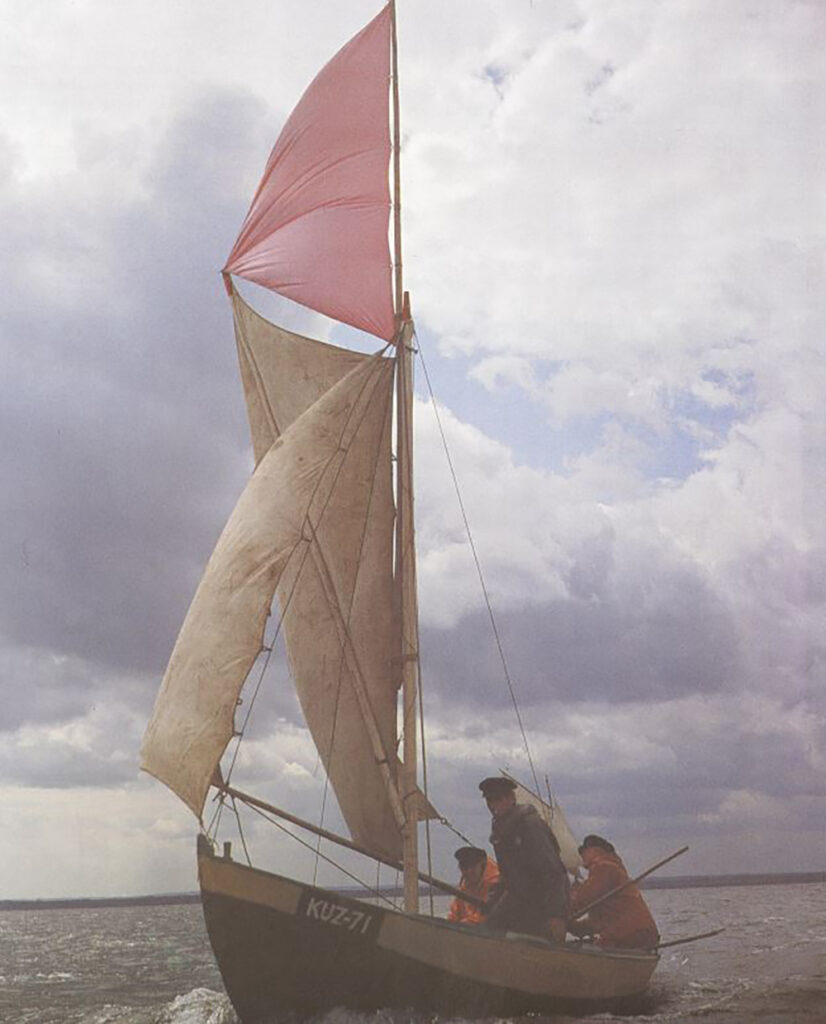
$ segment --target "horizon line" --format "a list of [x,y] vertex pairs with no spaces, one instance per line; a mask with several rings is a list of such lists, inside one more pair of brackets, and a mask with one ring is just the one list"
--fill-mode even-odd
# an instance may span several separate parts
[[[43,909],[79,909],[110,908],[120,906],[192,904],[201,902],[201,893],[197,891],[177,892],[120,896],[45,897],[41,898],[20,897],[0,900],[0,911]],[[639,887],[645,889],[665,889],[806,883],[826,882],[826,870],[822,871],[745,873],[673,876],[646,879]],[[359,894],[370,895],[376,892],[386,895],[399,895],[404,891],[398,886],[382,886],[377,890],[356,886],[317,886],[338,893],[352,895]],[[420,886],[420,894],[427,895],[433,891],[429,886]]]

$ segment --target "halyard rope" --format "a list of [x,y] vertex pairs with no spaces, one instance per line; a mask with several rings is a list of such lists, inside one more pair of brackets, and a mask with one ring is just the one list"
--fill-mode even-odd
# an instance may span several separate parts
[[378,899],[382,899],[392,907],[394,907],[393,901],[378,889],[373,887],[329,857],[314,848],[312,844],[306,841],[291,831],[273,817],[254,805],[249,805],[252,810],[300,844],[340,871]]

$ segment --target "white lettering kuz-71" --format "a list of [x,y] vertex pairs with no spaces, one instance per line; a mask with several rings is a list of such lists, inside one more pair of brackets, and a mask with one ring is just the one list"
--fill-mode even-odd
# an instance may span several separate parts
[[305,911],[307,917],[335,926],[342,927],[349,931],[366,935],[369,925],[373,919],[373,915],[319,898],[310,897],[307,901]]

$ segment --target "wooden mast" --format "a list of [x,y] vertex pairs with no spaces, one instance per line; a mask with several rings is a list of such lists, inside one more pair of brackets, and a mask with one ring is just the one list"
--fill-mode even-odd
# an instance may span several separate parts
[[413,396],[411,352],[412,324],[403,288],[402,269],[400,149],[400,116],[397,33],[395,0],[390,0],[392,31],[391,55],[392,61],[394,224],[394,282],[396,322],[397,370],[396,393],[397,397],[396,492],[397,496],[396,561],[400,638],[403,743],[400,786],[405,817],[403,837],[404,909],[410,913],[418,913],[418,825],[417,734],[418,635],[413,506],[412,401]]

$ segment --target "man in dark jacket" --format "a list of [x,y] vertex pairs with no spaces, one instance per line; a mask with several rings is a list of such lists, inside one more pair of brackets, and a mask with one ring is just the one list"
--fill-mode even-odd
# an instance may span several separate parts
[[500,887],[485,921],[488,926],[496,929],[534,934],[562,942],[565,938],[569,882],[555,837],[532,805],[516,803],[515,782],[503,776],[484,779],[479,785],[492,816],[492,830],[490,839],[500,871]]

